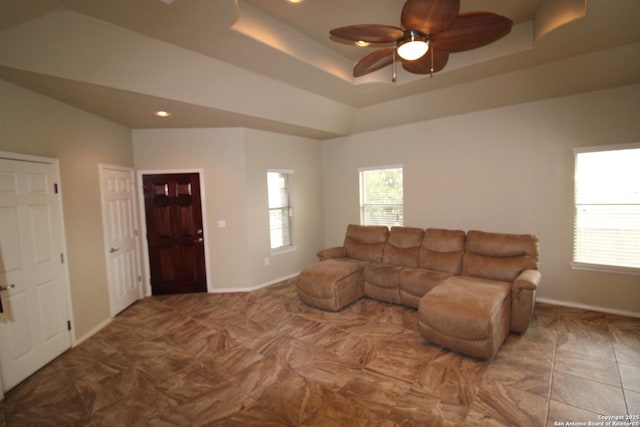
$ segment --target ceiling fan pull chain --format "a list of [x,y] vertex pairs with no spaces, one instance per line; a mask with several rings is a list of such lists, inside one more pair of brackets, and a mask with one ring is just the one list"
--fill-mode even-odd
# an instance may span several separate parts
[[434,66],[434,50],[432,47],[431,52],[431,64],[430,73],[430,77],[433,78]]
[[392,78],[392,82],[395,83],[397,79],[397,74],[396,55],[396,50],[394,47],[393,52],[393,65]]

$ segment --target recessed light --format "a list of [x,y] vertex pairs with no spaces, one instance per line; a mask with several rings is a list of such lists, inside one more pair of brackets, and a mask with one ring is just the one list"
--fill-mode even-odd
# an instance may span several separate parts
[[164,118],[169,117],[170,115],[170,113],[165,111],[156,111],[154,114],[159,117]]
[[287,0],[287,2],[295,4],[301,3],[305,0]]

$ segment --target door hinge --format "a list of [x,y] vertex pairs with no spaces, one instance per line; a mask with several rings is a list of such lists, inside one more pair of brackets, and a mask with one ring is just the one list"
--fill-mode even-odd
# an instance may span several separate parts
[[71,331],[71,322],[69,319],[67,322],[67,327],[68,331]]
[[60,254],[61,264],[64,264],[64,254],[62,253]]
[[54,183],[54,193],[56,194],[60,193],[59,192],[58,184],[56,183]]
[[141,282],[142,281],[142,277],[139,275],[138,276],[138,282]]

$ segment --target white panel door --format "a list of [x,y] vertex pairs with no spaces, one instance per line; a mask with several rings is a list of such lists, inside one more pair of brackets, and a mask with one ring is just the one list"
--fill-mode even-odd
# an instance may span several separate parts
[[35,162],[0,158],[0,285],[4,290],[0,292],[4,312],[0,316],[0,371],[4,389],[8,390],[52,360],[71,346],[70,320],[68,278],[66,268],[63,263],[64,243],[61,201],[56,189],[58,172],[56,162]]
[[110,296],[111,316],[116,315],[141,297],[141,283],[139,271],[139,248],[135,183],[135,175],[133,169],[101,165],[100,168],[103,218],[106,256]]

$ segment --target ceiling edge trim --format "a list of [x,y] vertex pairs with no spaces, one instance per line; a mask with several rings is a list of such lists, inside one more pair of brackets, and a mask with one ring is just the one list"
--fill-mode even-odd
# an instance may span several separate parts
[[303,34],[285,25],[244,3],[239,3],[238,8],[238,18],[231,28],[233,30],[292,57],[347,82],[352,82],[351,68],[352,64],[348,59],[334,53],[324,46],[310,39]]
[[580,19],[587,16],[587,0],[546,0],[538,9],[534,18],[534,38],[536,41],[553,31],[562,26]]

